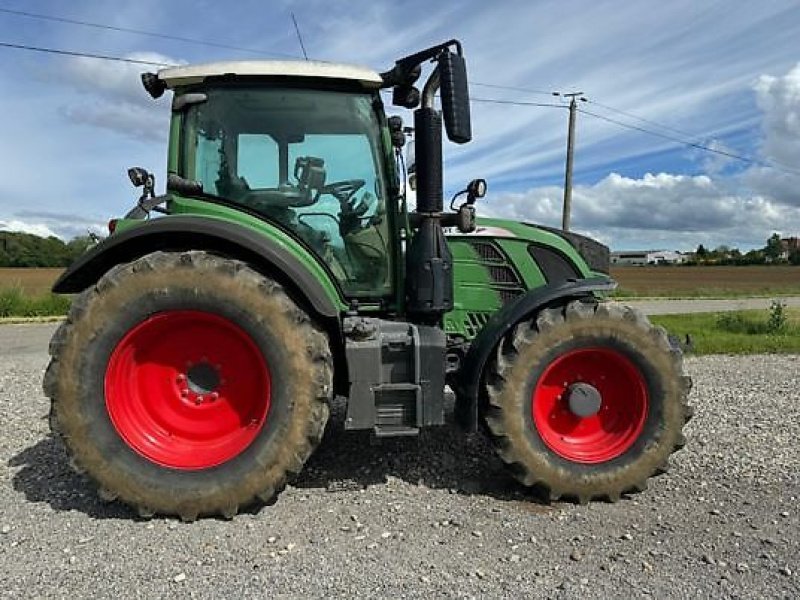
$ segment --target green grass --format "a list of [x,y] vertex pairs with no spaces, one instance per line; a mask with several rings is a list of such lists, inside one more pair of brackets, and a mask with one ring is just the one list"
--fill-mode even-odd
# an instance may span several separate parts
[[0,318],[13,317],[35,317],[65,315],[70,307],[71,297],[50,294],[39,296],[27,296],[18,286],[0,290]]
[[651,321],[666,328],[669,333],[678,336],[682,341],[688,333],[692,342],[691,352],[698,354],[745,354],[768,353],[800,353],[800,309],[773,308],[768,310],[754,310],[719,313],[703,313],[680,315],[663,315],[650,317]]

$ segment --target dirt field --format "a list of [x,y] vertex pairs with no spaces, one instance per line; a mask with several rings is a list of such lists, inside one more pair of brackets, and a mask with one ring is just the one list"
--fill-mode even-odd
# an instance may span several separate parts
[[620,267],[612,268],[611,275],[619,282],[622,295],[653,296],[711,296],[793,294],[800,294],[800,268],[795,266],[776,266],[772,267],[754,266],[730,267],[679,267],[657,266],[655,267]]
[[[619,283],[623,295],[649,296],[680,296],[684,297],[703,296],[768,295],[776,294],[791,295],[800,295],[800,268],[789,266],[765,267],[754,266],[746,267],[614,267],[611,274]],[[45,294],[63,270],[59,268],[31,269],[0,268],[0,291],[12,287],[20,287],[28,294],[35,296]]]
[[64,269],[60,268],[0,268],[0,291],[10,288],[20,287],[25,294],[32,296],[38,296],[45,295],[50,289],[52,285]]

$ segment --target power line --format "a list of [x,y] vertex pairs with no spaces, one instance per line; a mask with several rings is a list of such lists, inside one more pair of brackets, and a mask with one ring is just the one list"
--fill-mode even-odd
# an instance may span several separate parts
[[589,116],[629,129],[644,133],[697,149],[720,155],[747,163],[770,167],[787,172],[800,175],[800,171],[794,169],[777,161],[755,159],[687,140],[621,121],[583,109],[578,109],[578,111]]
[[62,23],[113,31],[134,34],[181,42],[251,53],[255,54],[293,58],[298,58],[292,54],[276,52],[270,52],[262,50],[206,41],[200,39],[177,36],[137,29],[122,27],[61,17],[4,8],[0,8],[0,13],[4,13],[36,19]]
[[112,56],[57,49],[0,42],[0,47],[24,50],[61,55],[77,57],[81,57],[143,65],[167,67],[174,67],[179,65],[174,64]]
[[662,123],[642,117],[633,113],[622,110],[587,98],[588,103],[593,104],[604,109],[621,115],[630,118],[640,121],[683,136],[687,136],[691,138],[700,139],[703,137],[692,133],[666,125]]
[[488,103],[492,104],[509,105],[533,107],[542,107],[567,109],[569,105],[550,103],[541,103],[520,101],[475,97],[470,97],[470,102]]
[[539,90],[522,87],[518,87],[495,84],[471,81],[469,85],[472,85],[494,89],[506,90],[526,93],[551,96],[554,95],[552,91]]

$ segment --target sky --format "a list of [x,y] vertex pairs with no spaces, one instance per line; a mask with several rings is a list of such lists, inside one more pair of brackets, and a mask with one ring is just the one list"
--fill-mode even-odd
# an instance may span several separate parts
[[[290,15],[295,14],[309,58],[366,65],[381,71],[393,66],[394,59],[454,37],[463,42],[471,82],[473,141],[465,146],[445,146],[445,189],[452,194],[474,177],[487,178],[490,193],[478,204],[479,214],[559,226],[561,219],[568,110],[553,91],[585,93],[576,122],[572,227],[618,249],[689,249],[727,245],[746,249],[763,246],[770,235],[800,236],[800,5],[791,1],[752,2],[739,0],[606,2],[598,0],[477,1],[291,0],[219,2],[208,0],[140,0],[122,3],[93,0],[0,0],[0,42],[173,63],[193,63],[219,60],[303,58]],[[4,115],[0,147],[0,228],[68,238],[90,230],[103,231],[109,218],[125,213],[138,198],[125,172],[136,164],[157,173],[157,190],[163,191],[169,100],[153,101],[142,88],[138,75],[148,67],[83,58],[51,55],[0,47],[0,114]],[[2,13],[3,8],[207,41],[204,45]],[[754,160],[750,163],[675,142],[669,136]],[[489,99],[559,105],[554,107],[488,103]],[[411,113],[387,106],[387,111],[413,122]],[[626,128],[605,118],[659,134]],[[235,46],[259,51],[251,53],[219,46]]]

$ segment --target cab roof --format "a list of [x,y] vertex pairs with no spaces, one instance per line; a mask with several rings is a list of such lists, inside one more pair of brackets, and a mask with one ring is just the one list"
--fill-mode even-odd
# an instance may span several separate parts
[[226,61],[183,66],[164,69],[158,72],[158,78],[164,82],[168,88],[172,88],[199,83],[210,77],[227,76],[248,77],[299,77],[333,79],[356,81],[367,88],[380,88],[383,82],[379,73],[369,68],[353,65],[316,61]]

